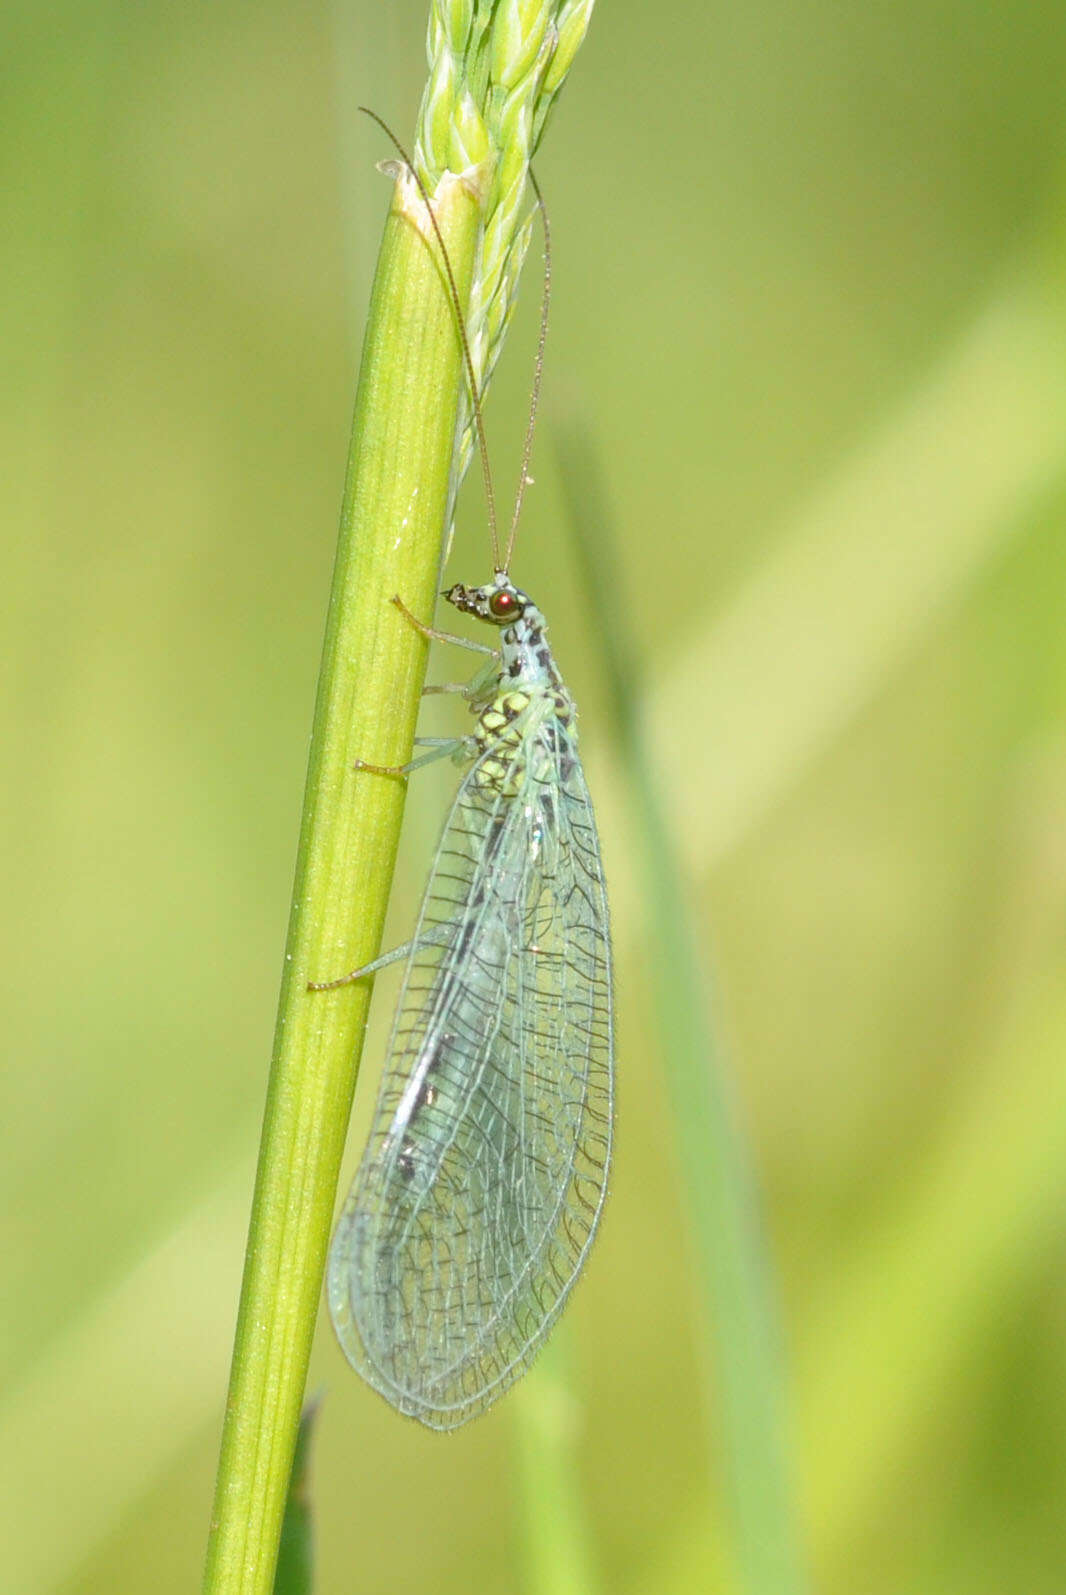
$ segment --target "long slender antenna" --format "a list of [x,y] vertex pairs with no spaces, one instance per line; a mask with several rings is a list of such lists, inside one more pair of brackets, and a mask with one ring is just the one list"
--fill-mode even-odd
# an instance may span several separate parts
[[425,185],[399,140],[382,118],[369,107],[359,106],[359,110],[373,120],[388,137],[414,179],[427,210],[441,253],[455,316],[468,379],[473,417],[483,476],[495,568],[499,569],[499,542],[495,499],[484,429],[481,404],[459,293],[446,246]]
[[504,562],[501,570],[509,572],[518,524],[526,488],[530,481],[528,474],[531,458],[540,393],[551,295],[551,235],[547,209],[539,186],[531,167],[528,174],[541,215],[544,244],[544,275],[539,333],[535,359],[530,408],[521,466]]

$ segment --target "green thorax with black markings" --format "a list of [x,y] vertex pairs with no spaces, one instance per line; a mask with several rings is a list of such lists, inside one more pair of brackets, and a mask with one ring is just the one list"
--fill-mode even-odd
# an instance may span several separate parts
[[577,743],[574,704],[562,680],[547,641],[545,616],[529,596],[516,587],[505,572],[497,572],[491,582],[473,589],[458,584],[443,594],[455,607],[500,628],[500,663],[488,703],[482,699],[474,705],[479,720],[475,736],[482,753],[492,750],[497,762],[484,768],[487,779],[502,776],[506,766],[513,781],[522,773],[515,765],[515,755],[545,727],[547,745],[553,743],[553,730],[572,744]]

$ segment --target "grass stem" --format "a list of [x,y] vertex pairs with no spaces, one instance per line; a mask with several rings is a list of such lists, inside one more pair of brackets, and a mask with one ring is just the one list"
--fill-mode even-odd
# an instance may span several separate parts
[[[331,978],[372,959],[379,951],[404,806],[404,783],[352,769],[357,758],[393,765],[410,758],[428,645],[389,601],[395,593],[420,617],[431,617],[452,464],[461,357],[453,313],[417,190],[406,173],[398,180],[377,267],[356,401],[339,540],[318,690],[295,883],[204,1584],[205,1595],[266,1595],[271,1589],[347,1125],[367,1016],[370,983],[358,982],[327,993],[307,991],[308,981]],[[469,293],[482,197],[471,176],[442,178],[432,198],[461,294]]]

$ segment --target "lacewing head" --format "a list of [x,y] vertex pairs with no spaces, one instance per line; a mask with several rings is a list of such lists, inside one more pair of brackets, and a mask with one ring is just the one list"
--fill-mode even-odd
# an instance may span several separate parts
[[512,624],[521,617],[530,601],[524,593],[514,585],[506,573],[498,571],[492,581],[479,587],[468,587],[459,583],[444,592],[443,596],[458,609],[501,627]]

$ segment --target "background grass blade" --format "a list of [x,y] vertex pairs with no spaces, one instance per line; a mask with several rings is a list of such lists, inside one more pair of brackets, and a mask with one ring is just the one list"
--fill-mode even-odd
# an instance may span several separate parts
[[576,425],[556,435],[564,492],[585,572],[586,611],[598,630],[613,722],[631,790],[641,851],[647,957],[664,1060],[673,1098],[679,1172],[690,1221],[694,1270],[710,1335],[706,1358],[712,1373],[708,1420],[731,1509],[740,1585],[750,1595],[798,1595],[806,1587],[796,1529],[781,1360],[769,1262],[759,1224],[752,1172],[729,1091],[720,1042],[713,1029],[711,984],[674,844],[666,825],[659,794],[660,774],[652,766],[638,716],[639,678],[610,528],[612,520],[591,439]]
[[558,1325],[535,1365],[515,1392],[515,1443],[524,1575],[521,1585],[528,1595],[596,1595],[602,1585],[596,1573],[587,1499],[577,1454],[582,1415],[581,1403],[572,1394],[572,1375],[567,1327]]
[[273,1595],[311,1595],[314,1587],[314,1542],[311,1485],[311,1450],[314,1430],[320,1404],[315,1398],[305,1406],[300,1423],[287,1495],[274,1581]]

